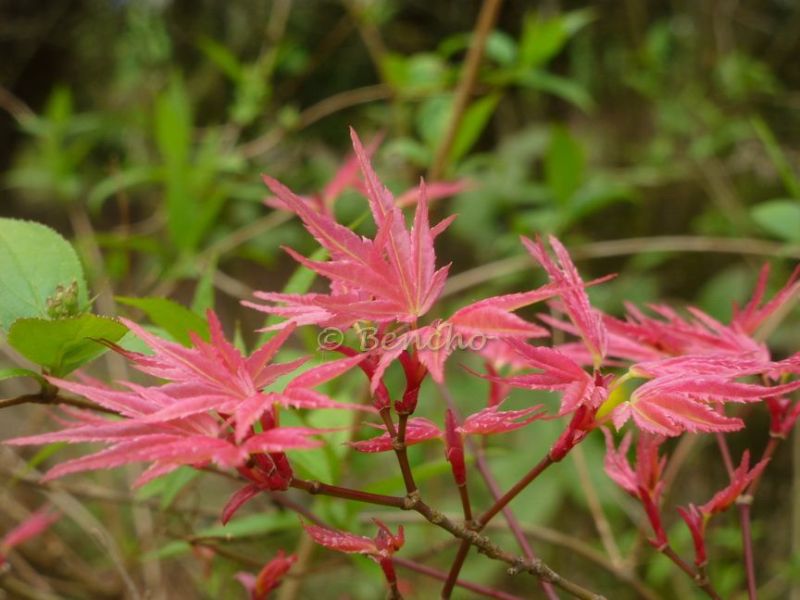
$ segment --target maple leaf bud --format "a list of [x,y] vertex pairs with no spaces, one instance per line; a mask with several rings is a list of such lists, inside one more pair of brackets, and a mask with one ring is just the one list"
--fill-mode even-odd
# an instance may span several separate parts
[[427,373],[426,367],[414,356],[407,352],[403,352],[399,357],[406,379],[406,387],[400,400],[395,402],[395,408],[398,414],[411,414],[415,411],[419,395],[420,387]]
[[761,461],[751,469],[749,471],[749,451],[745,450],[740,464],[731,475],[731,481],[729,485],[715,494],[707,503],[699,507],[699,511],[707,517],[727,510],[762,472],[769,460],[765,459]]
[[702,514],[694,504],[690,504],[688,508],[682,507],[678,507],[677,509],[690,531],[693,541],[695,552],[695,564],[699,567],[704,566],[707,562],[707,557],[705,543],[705,526],[707,522],[707,518]]
[[457,429],[455,417],[452,411],[448,409],[445,415],[445,431],[446,457],[450,464],[455,481],[458,486],[464,486],[466,483],[466,471],[463,442],[462,436]]
[[551,448],[549,454],[550,458],[553,462],[557,462],[563,459],[572,448],[583,440],[590,431],[596,427],[595,415],[596,409],[591,409],[585,405],[581,405],[575,412],[567,428],[556,441]]
[[276,556],[262,568],[258,574],[254,576],[252,574],[241,572],[236,575],[237,580],[244,586],[250,595],[250,600],[267,600],[271,592],[275,590],[280,584],[282,579],[299,558],[294,554],[286,556],[283,550],[279,550]]

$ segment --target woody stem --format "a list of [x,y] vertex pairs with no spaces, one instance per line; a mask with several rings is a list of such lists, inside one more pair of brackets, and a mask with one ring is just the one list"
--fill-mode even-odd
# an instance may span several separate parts
[[485,527],[494,517],[543,472],[554,463],[549,454],[542,459],[527,473],[486,511],[478,518],[479,529]]
[[525,572],[545,580],[565,591],[582,600],[605,600],[604,596],[595,593],[561,576],[540,559],[528,559],[509,553],[478,532],[456,523],[440,512],[424,502],[417,491],[404,498],[370,493],[343,487],[299,479],[293,479],[290,486],[314,494],[322,494],[340,498],[415,511],[431,523],[447,531],[457,538],[464,540],[477,547],[478,551],[490,558],[504,562],[509,565],[509,575]]
[[311,481],[295,478],[290,482],[290,487],[303,490],[313,495],[319,494],[383,506],[387,506],[404,509],[407,503],[406,499],[402,497],[377,494],[339,486],[327,484],[317,481]]
[[[533,481],[548,467],[554,463],[548,454],[499,499],[485,512],[478,518],[472,528],[476,532],[482,530],[496,514],[503,510],[515,497]],[[442,598],[449,598],[455,581],[462,567],[470,548],[471,543],[465,539],[460,546],[452,564],[447,581],[442,591]]]
[[410,495],[417,492],[417,487],[413,476],[408,458],[406,443],[405,443],[408,414],[401,413],[399,417],[397,433],[394,439],[394,448],[403,478],[407,493]]
[[696,570],[687,563],[667,544],[658,549],[678,567],[690,577],[692,578],[699,588],[705,592],[712,600],[722,600],[702,570]]

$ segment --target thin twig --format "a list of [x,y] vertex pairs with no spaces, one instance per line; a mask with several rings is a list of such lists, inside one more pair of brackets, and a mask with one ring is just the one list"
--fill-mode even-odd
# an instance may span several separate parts
[[[455,585],[480,595],[499,600],[522,600],[520,597],[461,579],[455,581]],[[448,575],[444,572],[429,566],[406,559],[395,557],[393,559],[394,564],[428,576],[441,581],[445,581]]]
[[[537,540],[563,548],[570,553],[580,556],[617,578],[620,582],[630,585],[640,597],[646,600],[659,600],[660,596],[636,576],[635,572],[629,569],[617,568],[604,554],[580,539],[551,528],[539,525],[523,525],[522,529],[524,534]],[[380,512],[361,512],[360,519],[368,523],[372,517],[377,517],[388,523],[420,524],[414,515]],[[493,531],[506,531],[506,525],[498,522],[488,524],[486,529]],[[450,518],[455,519],[458,515],[448,514]],[[439,554],[440,549],[436,549],[435,554]]]
[[668,558],[694,581],[698,587],[706,593],[713,600],[722,600],[707,578],[704,578],[701,572],[693,568],[687,563],[667,544],[658,550]]
[[582,447],[579,445],[573,449],[572,455],[581,485],[581,489],[585,492],[588,506],[603,546],[611,561],[618,568],[622,568],[624,561],[604,511],[588,469],[585,456]]
[[[502,496],[502,491],[489,466],[482,446],[471,437],[467,436],[466,443],[475,458],[476,467],[492,497],[493,501],[499,500]],[[526,537],[521,525],[513,511],[508,505],[501,509],[508,526],[526,558],[533,559],[537,557]],[[462,419],[456,401],[445,385],[439,385],[438,388],[447,405],[448,409],[452,411],[458,420]],[[547,581],[539,580],[540,586],[547,597],[551,600],[559,600],[552,587]]]
[[6,408],[22,404],[29,403],[52,405],[57,405],[61,404],[87,410],[91,410],[108,414],[116,415],[116,412],[94,403],[77,398],[72,398],[58,394],[51,397],[40,394],[28,394],[0,400],[0,410]]
[[[800,246],[786,244],[753,238],[730,238],[695,236],[656,236],[658,237],[628,238],[588,243],[572,247],[570,251],[575,260],[622,256],[652,252],[702,252],[729,253],[762,256],[773,258],[789,258],[800,259]],[[457,274],[449,278],[441,297],[450,296],[492,279],[515,273],[530,268],[531,260],[528,255],[518,255],[489,263]]]
[[431,523],[449,532],[457,538],[468,541],[487,557],[504,562],[509,565],[508,573],[512,575],[523,572],[545,579],[557,587],[583,600],[605,600],[604,596],[595,593],[561,576],[540,559],[532,560],[506,552],[487,537],[463,525],[455,523],[443,513],[433,508],[423,501],[418,490],[404,498],[370,493],[321,483],[294,479],[290,486],[314,494],[320,494],[367,503],[415,511]]
[[472,35],[469,49],[465,61],[462,75],[455,93],[452,112],[445,132],[438,147],[428,174],[430,180],[434,181],[439,179],[445,171],[450,153],[466,109],[472,90],[476,83],[487,40],[498,18],[502,0],[484,0]]

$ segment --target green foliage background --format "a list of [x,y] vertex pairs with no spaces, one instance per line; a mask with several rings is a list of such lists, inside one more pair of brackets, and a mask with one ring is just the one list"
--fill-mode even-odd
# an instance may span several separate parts
[[[480,3],[471,1],[327,0],[213,2],[64,0],[50,3],[5,2],[0,8],[0,159],[2,216],[45,222],[74,242],[89,283],[75,270],[82,306],[94,299],[96,313],[146,318],[179,340],[197,316],[162,301],[170,296],[198,312],[214,305],[248,345],[261,318],[237,304],[257,289],[306,288],[313,283],[279,249],[284,243],[310,253],[313,240],[283,214],[264,207],[259,173],[270,173],[303,194],[319,193],[349,151],[348,124],[366,139],[385,138],[375,160],[379,172],[396,192],[405,190],[430,171],[448,127]],[[444,307],[497,292],[528,288],[542,280],[522,255],[517,236],[553,232],[566,241],[587,278],[618,271],[616,280],[592,290],[593,300],[606,311],[621,311],[624,301],[689,300],[721,319],[747,297],[761,263],[772,262],[774,286],[785,280],[800,254],[800,61],[800,6],[788,0],[753,3],[726,1],[524,2],[504,1],[474,87],[439,177],[469,181],[467,190],[437,205],[439,215],[455,211],[460,217],[438,244],[441,264],[453,260],[455,274]],[[266,560],[277,547],[297,547],[296,523],[266,503],[223,531],[213,520],[230,487],[210,476],[178,472],[134,497],[153,511],[147,527],[128,501],[87,500],[87,506],[119,538],[121,559],[136,580],[185,590],[185,598],[220,598],[240,593],[230,575],[251,565],[242,556]],[[693,597],[694,589],[649,552],[630,524],[641,516],[601,473],[601,439],[588,440],[582,467],[567,460],[514,504],[547,562],[600,590],[621,589],[613,598],[640,598],[598,562],[547,536],[560,529],[594,552],[604,552],[586,504],[597,495],[631,569],[661,598]],[[774,462],[755,508],[759,569],[764,598],[783,598],[797,582],[797,541],[787,534],[800,502],[787,444]],[[348,560],[319,551],[298,597],[376,598],[381,594],[376,569],[361,559]],[[296,458],[312,476],[358,482],[376,491],[395,492],[401,480],[382,478],[373,458],[335,452]],[[507,486],[547,447],[547,424],[538,424],[540,436],[512,435],[513,444],[488,448],[499,479]],[[712,574],[725,598],[741,588],[737,526],[731,517],[715,528]],[[714,450],[696,445],[674,501],[701,500],[725,479]],[[59,336],[65,327],[108,327],[96,315],[84,314],[67,326],[24,311],[0,318],[13,346],[11,322],[19,317],[18,339]],[[449,476],[439,453],[416,448],[412,456],[430,493],[449,488]],[[78,530],[65,525],[61,533],[76,540],[72,559],[114,575],[119,570]],[[37,362],[63,374],[97,354],[96,348],[66,346]],[[800,326],[795,310],[772,336],[778,357],[797,350]],[[314,507],[340,526],[358,529],[363,520],[358,508],[322,501]],[[8,478],[16,508],[38,504],[43,491],[23,478]],[[747,415],[753,429],[733,437],[733,449],[765,443],[766,415]],[[474,409],[481,404],[474,379],[455,373],[452,394]],[[465,574],[486,583],[505,580],[502,569],[473,556]],[[34,426],[29,412],[19,407],[2,413],[1,435]],[[354,222],[364,207],[352,193],[335,205],[342,222]],[[127,474],[97,474],[94,484],[125,497]],[[81,590],[92,597],[113,597],[121,588],[87,578]],[[189,536],[205,536],[225,550],[214,556],[190,551]],[[411,528],[408,554],[440,548]],[[407,573],[421,599],[437,594],[431,582]],[[1,282],[9,287],[22,276],[2,262]],[[508,584],[523,596],[534,596],[530,583],[517,579]],[[27,557],[52,569],[58,552]],[[452,546],[443,546],[432,562],[445,569]],[[442,401],[431,387],[427,410],[438,415]],[[12,373],[4,398],[25,389]],[[334,391],[345,398],[361,392],[356,383]],[[20,466],[3,454],[3,477]],[[0,511],[0,524],[17,519],[13,508]],[[674,521],[674,536],[690,545],[682,525]],[[59,243],[27,240],[44,253]],[[96,368],[120,375],[114,359]],[[24,456],[30,470],[48,457]],[[324,412],[316,425],[337,426]]]

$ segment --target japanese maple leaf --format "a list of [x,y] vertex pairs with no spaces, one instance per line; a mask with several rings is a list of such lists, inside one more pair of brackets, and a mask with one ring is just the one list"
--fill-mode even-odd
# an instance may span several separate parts
[[729,402],[755,402],[769,396],[785,394],[800,387],[800,381],[778,386],[766,386],[737,382],[734,375],[695,374],[688,370],[682,373],[669,374],[649,380],[634,391],[629,400],[616,407],[611,414],[615,427],[620,428],[630,417],[643,430],[667,436],[675,436],[685,431],[696,432],[726,432],[740,429],[745,425],[741,419],[725,416],[719,409],[722,404]]
[[733,471],[729,485],[715,494],[709,501],[699,507],[699,511],[707,518],[726,510],[744,493],[747,488],[763,471],[769,461],[769,458],[764,459],[757,464],[751,469],[749,467],[750,458],[749,451],[745,450],[739,466]]
[[550,256],[541,239],[537,238],[536,242],[524,237],[522,241],[530,254],[542,267],[556,286],[564,308],[593,358],[594,366],[599,366],[605,356],[607,348],[607,333],[600,313],[592,307],[585,290],[586,286],[566,249],[556,237],[550,236],[548,240],[555,256],[555,260]]
[[609,430],[603,428],[607,447],[604,464],[606,472],[611,479],[631,496],[638,497],[642,490],[646,490],[656,503],[659,498],[664,485],[661,478],[666,462],[666,457],[659,457],[659,447],[664,441],[664,437],[640,431],[637,442],[635,469],[631,465],[627,457],[632,439],[632,432],[627,432],[616,449],[614,445],[613,438]]
[[298,215],[307,229],[328,252],[331,258],[326,261],[312,261],[287,248],[293,258],[331,281],[331,294],[288,295],[259,292],[257,298],[273,303],[267,306],[248,304],[262,311],[283,316],[298,324],[315,323],[329,325],[347,326],[359,320],[368,320],[380,323],[395,322],[413,322],[427,312],[440,293],[447,276],[448,266],[436,270],[433,241],[453,219],[447,219],[432,228],[429,223],[427,194],[422,187],[412,226],[408,229],[403,215],[390,193],[379,180],[357,135],[352,132],[355,153],[364,178],[367,197],[377,232],[374,240],[362,237],[336,222],[329,216],[314,211],[308,204],[274,179],[265,176],[265,183],[287,207]]
[[48,509],[40,509],[32,514],[18,525],[6,533],[0,540],[0,568],[4,565],[11,550],[28,540],[39,536],[61,517],[59,514],[53,512]]
[[404,528],[400,526],[396,535],[391,532],[386,525],[377,519],[373,519],[378,529],[378,533],[374,539],[316,525],[307,524],[303,525],[306,531],[315,542],[329,549],[345,553],[363,554],[375,558],[389,557],[399,550],[404,544]]
[[705,540],[705,534],[707,526],[712,516],[726,510],[744,493],[747,488],[763,471],[769,461],[768,457],[749,470],[749,451],[746,450],[743,454],[741,462],[731,475],[731,480],[728,486],[718,492],[706,503],[699,507],[694,504],[690,504],[686,507],[678,507],[678,512],[687,525],[691,533],[695,550],[695,563],[699,566],[705,564],[707,560]]
[[[459,435],[491,435],[513,431],[543,417],[542,404],[519,410],[500,410],[501,405],[494,405],[467,416],[463,423],[452,430]],[[407,421],[406,436],[406,445],[413,445],[434,439],[444,438],[446,442],[447,428],[444,433],[438,425],[427,419],[420,417],[413,417]],[[350,443],[353,448],[360,452],[373,453],[390,451],[394,449],[392,437],[387,433],[365,440]],[[373,425],[378,428],[385,430],[384,425]]]
[[624,321],[608,316],[603,319],[612,340],[608,354],[632,360],[648,360],[673,356],[711,354],[729,354],[754,358],[764,361],[769,361],[769,352],[766,345],[753,339],[750,334],[737,324],[727,326],[694,307],[688,307],[689,318],[685,318],[672,308],[664,305],[651,305],[650,309],[655,313],[656,317],[649,316],[629,303],[626,307],[627,316]]
[[562,393],[559,415],[571,413],[581,406],[597,409],[608,396],[607,382],[603,377],[590,375],[574,360],[557,349],[531,345],[517,339],[509,339],[505,342],[518,356],[526,367],[543,371],[539,373],[521,374],[504,377],[484,376],[491,380],[496,380],[516,388],[557,391]]
[[761,328],[770,326],[768,322],[781,317],[781,312],[800,296],[800,266],[796,267],[784,286],[767,302],[763,302],[766,292],[770,269],[768,262],[761,269],[754,292],[749,302],[742,308],[734,307],[734,313],[731,323],[732,327],[752,336]]
[[[287,384],[282,392],[263,392],[262,388],[295,369],[302,361],[270,364],[291,330],[287,328],[246,358],[224,338],[218,319],[209,311],[211,344],[193,336],[194,345],[188,348],[152,335],[131,322],[125,323],[155,351],[151,356],[118,349],[141,370],[167,382],[149,386],[123,382],[126,389],[114,389],[90,379],[82,383],[52,378],[51,384],[87,398],[122,418],[99,417],[86,411],[69,411],[75,420],[66,422],[61,431],[10,440],[10,444],[42,444],[60,441],[72,443],[101,442],[109,444],[105,450],[55,466],[45,477],[50,479],[79,471],[114,467],[136,462],[152,463],[137,481],[138,485],[185,465],[196,466],[214,463],[221,467],[240,467],[253,455],[320,446],[321,442],[311,438],[319,430],[278,426],[278,406],[313,408],[322,407],[355,408],[359,406],[335,402],[311,388],[340,374],[358,362],[358,355],[326,363],[302,373]],[[255,432],[251,425],[260,420],[262,432]]]
[[[173,400],[143,419],[154,422],[183,418],[212,411],[232,416],[237,441],[241,441],[263,412],[275,404],[300,408],[344,408],[370,411],[370,407],[339,403],[311,389],[345,372],[365,357],[358,355],[323,364],[296,377],[279,393],[262,391],[281,377],[292,372],[305,362],[305,358],[283,363],[271,363],[293,329],[291,323],[247,358],[225,338],[220,322],[212,310],[207,313],[211,338],[210,344],[192,334],[193,346],[189,348],[153,335],[134,323],[123,319],[124,323],[155,352],[151,356],[118,349],[141,371],[169,382],[157,389]],[[56,385],[63,386],[65,381],[53,380]],[[73,389],[77,394],[85,392]]]
[[269,596],[271,592],[277,589],[284,577],[298,559],[297,555],[293,554],[286,556],[283,550],[279,550],[276,556],[263,567],[257,575],[244,572],[240,572],[236,574],[236,579],[244,586],[248,593],[251,600],[266,600]]
[[523,427],[534,421],[544,417],[543,404],[517,410],[500,410],[500,405],[494,405],[481,410],[466,417],[462,425],[455,429],[460,433],[466,435],[490,435],[509,432]]
[[[420,417],[411,417],[407,423],[405,437],[405,444],[408,446],[418,444],[433,439],[441,437],[441,431],[437,425],[430,420]],[[351,442],[350,444],[356,451],[367,453],[373,453],[390,451],[394,449],[393,440],[390,434],[387,432],[383,434],[366,440]],[[381,425],[376,425],[377,428],[385,430],[385,426]]]
[[377,519],[372,519],[378,528],[378,534],[373,538],[369,538],[316,525],[304,524],[304,528],[313,541],[329,549],[345,553],[366,555],[380,565],[389,584],[396,585],[396,576],[391,558],[404,544],[404,534],[403,525],[399,526],[397,534],[393,534],[384,523]]
[[662,522],[658,506],[664,484],[662,477],[666,463],[666,457],[659,457],[659,449],[665,438],[661,436],[652,434],[640,430],[637,441],[635,469],[628,460],[627,455],[631,442],[631,433],[629,432],[624,436],[618,448],[614,447],[613,437],[608,430],[604,429],[607,450],[604,461],[605,470],[609,477],[630,495],[641,501],[656,536],[655,546],[666,544],[667,538]]
[[[333,209],[336,202],[345,190],[353,189],[365,195],[367,194],[366,188],[360,175],[359,157],[354,152],[345,161],[320,193],[307,196],[299,196],[315,210],[333,217]],[[432,182],[425,186],[425,192],[429,201],[437,200],[458,194],[468,186],[462,181],[443,181],[441,182]],[[416,205],[420,198],[422,193],[421,187],[414,187],[399,195],[395,200],[395,204],[400,208]],[[270,196],[263,201],[269,206],[281,210],[291,210],[278,196]],[[370,160],[380,144],[381,136],[377,136],[364,148],[364,154]]]

